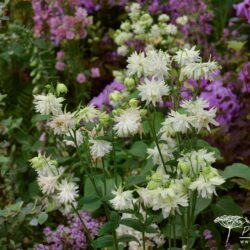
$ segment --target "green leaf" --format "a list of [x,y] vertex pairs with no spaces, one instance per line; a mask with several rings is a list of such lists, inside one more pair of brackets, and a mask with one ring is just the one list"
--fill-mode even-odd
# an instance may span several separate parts
[[212,200],[212,198],[207,199],[200,197],[198,197],[196,203],[195,210],[195,214],[196,216],[202,212],[204,210],[211,204]]
[[228,48],[232,49],[236,51],[240,51],[244,46],[246,43],[246,42],[239,41],[233,40],[232,41],[228,41]]
[[103,248],[107,247],[112,247],[113,245],[113,237],[110,235],[106,235],[104,236],[103,236],[97,239],[93,242],[93,245],[97,248],[105,249]]
[[245,189],[250,190],[250,180],[240,179],[233,179],[232,181],[238,184],[240,187],[241,188]]
[[14,211],[15,212],[20,211],[21,208],[23,204],[23,201],[19,201],[21,202],[18,202],[14,204],[8,205],[7,207],[10,211]]
[[227,179],[229,179],[233,177],[238,177],[243,178],[249,180],[250,180],[250,167],[241,163],[235,163],[231,165],[225,168],[226,169],[222,172],[222,176]]
[[34,115],[31,120],[31,121],[33,125],[37,123],[38,122],[47,120],[51,117],[48,115],[44,115],[36,114],[38,115]]
[[126,235],[121,235],[123,236],[119,237],[118,241],[121,242],[129,242],[134,241],[139,243],[140,245],[140,243],[136,237],[132,235],[124,234]]
[[110,233],[110,232],[115,230],[118,226],[117,224],[111,221],[110,221],[106,223],[99,229],[98,234],[100,236]]
[[136,141],[132,146],[130,150],[127,151],[132,154],[132,155],[140,158],[145,159],[147,155],[147,146],[144,142],[140,141]]
[[122,219],[120,222],[120,224],[122,224],[132,228],[140,232],[143,232],[145,230],[143,225],[141,224],[139,220],[134,219],[130,218],[124,218],[126,219]]
[[138,185],[145,182],[146,178],[146,175],[138,175],[136,176],[132,176],[128,177],[127,182],[127,186],[130,187],[136,185]]
[[48,214],[45,212],[43,212],[39,214],[38,219],[39,224],[42,225],[48,218]]
[[242,215],[241,207],[237,205],[233,199],[229,196],[222,196],[215,205],[212,205],[212,209],[214,213],[215,217],[221,216],[224,215]]

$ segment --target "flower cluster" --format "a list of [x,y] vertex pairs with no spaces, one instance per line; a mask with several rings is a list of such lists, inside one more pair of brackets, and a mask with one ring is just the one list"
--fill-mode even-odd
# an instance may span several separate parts
[[[175,48],[171,46],[175,43],[174,42],[178,36],[178,29],[176,25],[169,23],[170,18],[167,14],[162,14],[158,16],[158,21],[155,23],[153,17],[142,9],[141,5],[137,3],[133,3],[129,8],[128,14],[129,18],[121,24],[120,29],[116,30],[114,39],[115,43],[119,46],[117,50],[118,54],[125,56],[129,54],[130,51],[136,50],[138,51],[146,47],[146,50],[159,46],[173,50]],[[176,23],[181,26],[182,26],[185,21],[185,18]]]
[[[115,72],[126,88],[120,91],[109,93],[110,103],[114,109],[110,113],[104,112],[91,105],[84,106],[80,105],[75,111],[70,112],[62,105],[63,99],[50,92],[46,95],[36,96],[34,102],[36,109],[39,113],[49,115],[47,127],[53,130],[54,135],[63,139],[66,145],[74,145],[79,159],[87,165],[83,170],[93,186],[98,197],[104,201],[105,213],[111,207],[120,212],[132,210],[140,225],[146,225],[148,217],[147,211],[160,214],[163,219],[171,220],[175,216],[189,213],[190,220],[186,222],[185,227],[189,228],[189,223],[195,220],[193,211],[189,207],[195,207],[198,196],[206,199],[216,195],[216,188],[224,183],[223,179],[212,165],[215,161],[215,154],[209,147],[205,148],[199,144],[198,137],[202,134],[208,134],[214,126],[220,125],[215,119],[216,115],[216,108],[210,108],[208,102],[194,94],[192,100],[181,100],[181,90],[186,80],[211,80],[219,67],[216,61],[202,62],[199,50],[193,47],[180,49],[175,52],[152,49],[144,52],[134,52],[127,58],[127,68],[123,71]],[[118,152],[116,148],[118,140],[128,144],[138,137],[142,140],[150,141],[150,145],[146,144],[148,159],[152,167],[145,177],[145,183],[136,187],[126,187],[126,176],[124,186],[118,182],[116,153],[123,154],[122,147],[126,144],[120,144]],[[33,168],[40,169],[39,176],[47,176],[47,161],[52,170],[58,170],[58,175],[49,172],[49,177],[55,178],[39,182],[44,194],[55,196],[57,201],[65,206],[74,205],[78,194],[78,190],[71,173],[67,173],[68,169],[60,172],[49,158],[40,155],[31,160]],[[156,227],[152,235],[142,229],[143,234],[137,237],[137,233],[130,230],[138,240],[143,242],[144,247],[160,246],[164,243],[162,237]],[[155,116],[161,105],[167,110],[164,118],[156,124]],[[95,179],[96,174],[92,176],[94,172],[98,173],[102,172],[103,187]],[[107,184],[114,168],[114,185]],[[138,243],[129,243],[129,249],[135,249],[139,247]],[[121,225],[116,232],[123,231],[129,230]],[[133,217],[121,219],[121,222],[134,220]],[[145,217],[140,215],[145,213]],[[83,150],[86,154],[82,154]]]
[[[63,225],[58,226],[54,232],[49,226],[44,229],[44,234],[46,238],[46,243],[36,245],[36,250],[65,249],[65,248],[70,249],[80,250],[85,249],[89,249],[88,246],[86,236],[82,227],[80,219],[75,215],[68,215],[67,226]],[[80,212],[81,219],[84,221],[92,237],[96,236],[101,224],[99,220],[91,217],[89,213],[85,212]]]
[[[82,39],[86,37],[87,33],[86,28],[92,24],[92,19],[87,15],[87,11],[81,7],[81,1],[65,1],[59,0],[50,2],[46,0],[42,1],[33,0],[32,4],[35,15],[33,19],[35,23],[34,30],[36,36],[40,37],[44,35],[47,28],[49,30],[52,41],[58,44],[64,40],[73,40]],[[69,10],[69,13],[66,12]]]
[[[142,234],[138,231],[130,227],[123,225],[119,225],[119,226],[116,230],[118,236],[128,235],[132,235],[138,240],[136,241],[132,241],[127,244],[129,250],[139,250],[143,249],[142,246],[143,242],[142,238]],[[160,232],[159,227],[155,224],[150,225],[158,232],[154,233],[146,233],[145,238],[146,236],[146,244],[145,242],[146,249],[152,249],[156,247],[157,248],[161,247],[165,242],[164,237]],[[121,219],[134,218],[136,217],[130,214],[122,213]]]

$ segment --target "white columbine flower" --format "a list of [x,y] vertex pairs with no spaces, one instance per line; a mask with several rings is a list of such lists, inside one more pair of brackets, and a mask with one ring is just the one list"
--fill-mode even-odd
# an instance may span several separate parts
[[109,153],[112,149],[112,144],[110,142],[102,140],[97,140],[91,139],[90,141],[91,145],[90,148],[91,156],[94,158],[99,158],[104,156]]
[[164,218],[166,218],[171,214],[175,214],[175,211],[179,212],[179,206],[183,206],[184,207],[188,206],[188,199],[187,195],[177,192],[178,191],[173,188],[164,188],[166,189],[161,189],[160,196],[159,194],[158,200],[154,205],[152,209],[155,210],[157,210],[162,209],[162,213]]
[[133,194],[132,196],[133,191],[127,190],[129,191],[123,191],[122,187],[119,187],[115,192],[113,189],[112,193],[115,197],[111,200],[110,201],[110,202],[114,208],[114,209],[118,210],[129,209],[133,208]]
[[184,15],[185,16],[181,16],[176,19],[176,23],[182,26],[186,24],[187,24],[188,20],[188,17]]
[[34,98],[34,103],[36,112],[38,112],[44,115],[48,115],[50,114],[57,115],[61,113],[62,111],[62,103],[64,99],[61,97],[57,97],[50,93],[51,94],[45,95],[35,95]]
[[119,137],[127,137],[131,135],[134,135],[139,132],[139,131],[141,127],[141,119],[140,112],[138,108],[128,108],[130,109],[123,110],[121,114],[119,115],[114,117],[115,125],[114,124],[114,129]]
[[[67,146],[69,146],[76,147],[75,142],[72,137],[74,134],[73,130],[70,131],[70,132],[66,134],[66,138],[63,140]],[[79,128],[75,133],[77,146],[80,146],[83,142],[83,137],[81,132]]]
[[48,124],[54,131],[54,134],[61,135],[66,134],[72,129],[75,127],[75,123],[74,121],[73,114],[69,112],[67,112],[54,117]]
[[119,47],[118,47],[117,51],[118,55],[125,56],[128,54],[129,50],[127,46],[123,45]]
[[78,189],[77,185],[73,182],[69,182],[65,179],[64,178],[58,186],[57,190],[59,191],[58,195],[58,199],[60,203],[65,204],[73,203],[76,199],[78,195]]
[[147,76],[156,77],[161,79],[168,76],[168,72],[170,68],[170,57],[167,53],[160,50],[159,51],[153,50],[149,50],[151,51],[147,51],[147,55],[144,68],[144,74]]
[[182,67],[190,63],[196,63],[201,62],[200,51],[196,50],[194,45],[191,49],[186,48],[181,50],[178,50],[173,58],[178,64],[178,65]]
[[215,72],[220,68],[217,62],[208,60],[210,61],[203,63],[190,63],[186,65],[181,69],[181,73],[180,77],[181,81],[185,76],[187,79],[198,80],[204,79],[209,80],[213,80]]
[[176,111],[172,110],[168,116],[168,122],[171,123],[171,128],[176,132],[186,133],[190,128],[191,130],[191,125],[193,124],[194,120],[195,119],[191,116],[186,115],[188,114],[182,114]]
[[144,72],[145,62],[146,62],[144,52],[140,52],[139,54],[136,52],[134,52],[129,58],[128,56],[127,63],[128,61],[127,69],[127,73],[129,76],[136,75],[139,77],[141,77],[142,76]]
[[140,96],[142,101],[146,101],[147,104],[152,103],[155,107],[157,102],[161,102],[162,101],[162,97],[168,95],[169,93],[169,87],[166,85],[165,85],[164,81],[155,79],[149,80],[146,78],[144,79],[145,83],[138,86],[137,88],[140,92],[139,91],[139,96]]
[[181,106],[187,110],[188,114],[193,116],[195,117],[193,125],[198,131],[199,132],[202,128],[206,128],[209,132],[210,130],[209,123],[214,125],[217,126],[220,124],[215,120],[217,109],[214,107],[208,110],[209,104],[207,100],[200,98],[198,98],[194,101],[184,101]]
[[177,32],[177,27],[176,26],[172,24],[167,24],[169,25],[166,25],[165,33],[168,35],[175,35]]
[[99,115],[100,111],[96,109],[93,105],[89,105],[75,112],[75,118],[77,123],[83,122],[87,123],[91,122],[95,122]]
[[183,154],[183,157],[179,158],[178,161],[179,163],[183,163],[187,164],[190,168],[190,174],[195,175],[208,165],[210,165],[216,161],[214,154],[214,152],[208,152],[208,151],[204,149],[201,149],[197,151],[193,151]]
[[57,187],[57,181],[59,176],[49,175],[51,176],[38,176],[38,179],[37,179],[39,187],[41,188],[42,192],[43,193],[49,195],[55,192],[55,191]]
[[41,169],[46,166],[49,162],[51,162],[50,158],[48,157],[47,159],[45,155],[41,155],[39,152],[38,156],[34,157],[31,159],[29,161],[31,165],[31,167],[37,170],[37,169]]
[[214,193],[216,196],[216,186],[220,186],[221,185],[225,182],[224,178],[223,178],[218,174],[217,170],[211,167],[206,167],[195,181],[190,184],[189,189],[193,190],[197,190],[199,195],[203,198],[210,198]]

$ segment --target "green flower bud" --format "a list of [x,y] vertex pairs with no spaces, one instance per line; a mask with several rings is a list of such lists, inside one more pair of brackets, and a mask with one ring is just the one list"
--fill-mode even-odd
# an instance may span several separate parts
[[141,117],[145,117],[147,114],[147,110],[145,109],[141,109],[140,112]]
[[151,180],[157,182],[161,182],[162,180],[162,176],[158,173],[157,172],[155,173],[151,176]]
[[138,100],[137,100],[134,98],[130,100],[129,103],[130,107],[136,108],[137,106],[138,108]]
[[56,91],[57,95],[59,95],[63,93],[67,93],[68,91],[68,90],[65,84],[61,83],[58,83],[56,87]]
[[190,165],[188,163],[184,162],[179,162],[177,166],[180,170],[181,168],[181,171],[185,174],[187,174],[188,173],[190,169]]
[[154,181],[150,181],[147,186],[147,187],[149,190],[153,190],[159,187],[159,183]]
[[126,77],[124,81],[124,85],[130,90],[132,90],[135,86],[135,80],[133,78],[127,77]]
[[109,96],[110,100],[116,102],[120,101],[122,97],[122,94],[118,91],[113,91]]
[[109,115],[107,113],[103,112],[99,114],[99,120],[101,125],[106,126],[108,124],[109,120]]

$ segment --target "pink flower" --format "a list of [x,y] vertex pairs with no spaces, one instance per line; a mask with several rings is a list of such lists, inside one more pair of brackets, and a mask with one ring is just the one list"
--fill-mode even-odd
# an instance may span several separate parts
[[63,60],[65,55],[64,51],[58,51],[57,54],[57,58],[55,58],[59,61],[62,61]]
[[83,73],[79,73],[76,78],[77,82],[81,84],[85,82],[86,82],[86,77]]
[[93,67],[95,68],[91,68],[91,75],[93,78],[97,78],[100,77],[100,71],[98,67]]
[[59,61],[58,63],[57,61],[55,68],[59,71],[64,71],[65,67],[65,64],[64,63]]

